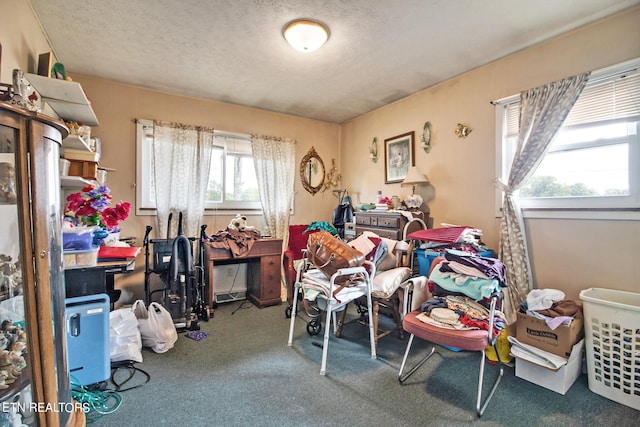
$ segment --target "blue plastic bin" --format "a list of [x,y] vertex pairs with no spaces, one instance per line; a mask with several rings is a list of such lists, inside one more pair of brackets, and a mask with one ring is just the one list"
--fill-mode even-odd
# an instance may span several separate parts
[[68,232],[63,232],[63,249],[66,251],[84,251],[92,249],[92,245],[93,233],[91,229],[87,230]]

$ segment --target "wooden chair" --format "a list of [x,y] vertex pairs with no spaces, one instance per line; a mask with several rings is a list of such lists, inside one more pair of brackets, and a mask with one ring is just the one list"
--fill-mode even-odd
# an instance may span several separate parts
[[[404,339],[404,330],[402,326],[402,321],[405,315],[410,312],[413,304],[413,296],[416,295],[417,286],[426,285],[426,278],[414,277],[410,262],[413,258],[413,242],[410,241],[406,246],[396,245],[394,249],[396,264],[394,268],[383,270],[377,270],[373,278],[372,305],[373,312],[372,317],[376,346],[378,340],[393,333],[398,331],[399,338]],[[366,325],[368,321],[367,310],[363,299],[355,301],[358,312],[360,316],[357,321]],[[380,330],[380,313],[391,316],[396,327],[390,329]],[[339,316],[337,336],[339,336],[345,318],[346,310]]]

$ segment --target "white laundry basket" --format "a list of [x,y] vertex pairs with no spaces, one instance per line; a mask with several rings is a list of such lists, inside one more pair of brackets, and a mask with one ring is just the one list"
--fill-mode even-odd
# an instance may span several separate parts
[[589,288],[580,292],[580,298],[583,302],[589,389],[593,392],[640,411],[640,293],[629,292],[598,288]]

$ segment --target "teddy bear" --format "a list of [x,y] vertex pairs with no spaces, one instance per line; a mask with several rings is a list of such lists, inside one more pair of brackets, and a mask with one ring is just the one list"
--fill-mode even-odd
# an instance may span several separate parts
[[242,232],[247,231],[255,231],[255,227],[247,224],[247,217],[241,214],[237,214],[230,222],[227,228],[230,230],[238,231]]

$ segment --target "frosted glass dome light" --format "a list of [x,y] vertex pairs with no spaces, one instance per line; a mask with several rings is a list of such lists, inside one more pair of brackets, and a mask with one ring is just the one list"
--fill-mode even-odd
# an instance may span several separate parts
[[306,19],[291,21],[283,28],[283,36],[292,47],[297,50],[303,52],[311,52],[316,50],[322,46],[328,39],[329,35],[329,30],[325,25],[317,21]]

